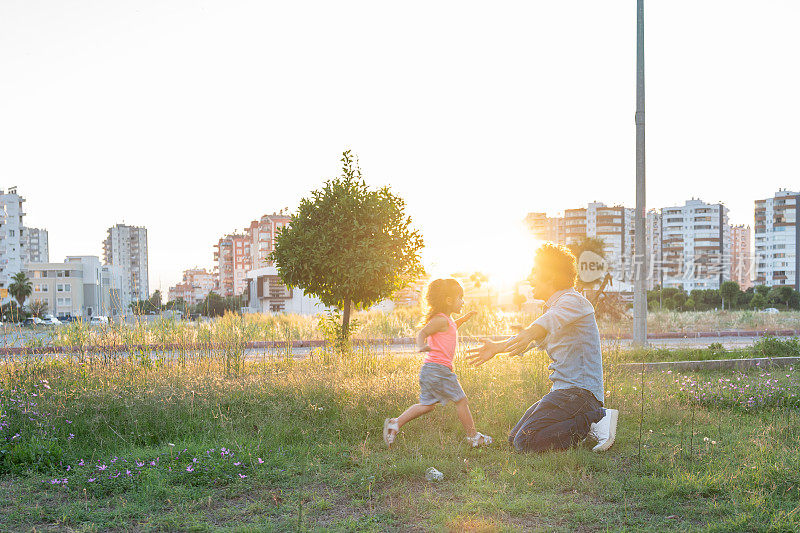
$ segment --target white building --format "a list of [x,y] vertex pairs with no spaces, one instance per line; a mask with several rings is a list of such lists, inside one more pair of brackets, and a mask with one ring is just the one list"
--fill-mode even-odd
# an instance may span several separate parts
[[41,301],[47,303],[47,312],[58,317],[69,316],[87,318],[100,315],[113,317],[124,314],[125,309],[119,295],[124,276],[122,269],[108,265],[102,265],[98,256],[69,256],[63,263],[33,262],[27,264],[25,271],[31,281],[33,290],[29,301]]
[[168,301],[173,301],[179,299],[183,299],[189,306],[193,306],[202,301],[207,297],[209,293],[215,289],[216,285],[213,274],[204,269],[196,268],[184,270],[183,277],[183,281],[169,288],[168,293]]
[[798,253],[800,246],[800,219],[797,215],[797,208],[800,203],[800,193],[786,190],[779,190],[774,197],[755,201],[755,283],[771,286],[776,285],[791,285],[800,291],[800,257]]
[[289,288],[282,284],[278,276],[277,268],[272,266],[251,270],[247,275],[248,284],[245,294],[248,298],[248,311],[255,313],[271,313],[316,314],[325,312],[327,309],[318,298],[303,294],[302,290]]
[[753,286],[752,277],[754,272],[752,248],[751,227],[746,225],[731,225],[731,268],[730,279],[738,283],[741,289],[745,290]]
[[49,243],[47,230],[38,228],[29,228],[23,228],[24,233],[22,245],[23,253],[23,263],[32,262],[49,262]]
[[4,303],[11,298],[7,293],[8,287],[13,282],[12,277],[23,269],[23,261],[24,229],[23,218],[25,214],[23,208],[24,198],[18,195],[16,187],[12,187],[7,191],[0,189],[0,295],[0,303]]
[[661,211],[661,220],[662,234],[661,239],[662,269],[660,274],[663,288],[682,288],[687,291],[698,289],[718,289],[723,281],[728,280],[730,273],[731,243],[731,233],[728,217],[728,208],[721,204],[707,204],[698,199],[691,199],[682,206],[664,207]]
[[570,209],[565,210],[565,242],[567,246],[580,243],[583,239],[590,237],[602,240],[605,244],[604,251],[608,269],[613,278],[613,285],[610,290],[619,291],[632,291],[632,265],[634,253],[633,217],[634,210],[620,206],[609,207],[600,202],[591,202],[586,208]]
[[149,299],[148,253],[147,236],[147,228],[118,224],[108,229],[107,236],[103,244],[104,256],[104,263],[125,269],[125,278],[123,284],[124,297],[130,301]]

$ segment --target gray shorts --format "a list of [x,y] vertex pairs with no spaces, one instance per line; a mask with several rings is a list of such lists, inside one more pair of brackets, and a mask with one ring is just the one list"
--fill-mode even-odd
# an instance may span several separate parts
[[419,376],[420,390],[419,403],[425,405],[432,405],[436,403],[440,403],[444,406],[449,401],[456,402],[466,397],[455,373],[446,366],[436,363],[423,363]]

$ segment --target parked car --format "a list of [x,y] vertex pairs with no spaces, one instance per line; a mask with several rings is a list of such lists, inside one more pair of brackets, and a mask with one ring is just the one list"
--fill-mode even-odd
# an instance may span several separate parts
[[23,321],[22,325],[25,327],[32,327],[44,324],[43,320],[37,317],[28,317]]
[[100,315],[91,317],[90,321],[90,325],[105,325],[109,323],[109,320],[107,316],[103,316]]
[[766,308],[761,311],[762,313],[773,314],[778,314],[780,311],[776,308]]
[[61,321],[54,316],[50,314],[47,314],[43,316],[42,320],[42,324],[47,325],[51,325],[55,326],[57,325],[61,325]]
[[65,315],[67,316],[58,317],[58,321],[59,320],[63,323],[67,323],[76,322],[81,320],[80,317],[76,317],[69,315]]

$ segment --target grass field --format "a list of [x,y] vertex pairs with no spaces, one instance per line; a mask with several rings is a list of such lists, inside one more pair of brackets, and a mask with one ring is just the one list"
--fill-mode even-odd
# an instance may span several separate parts
[[[39,328],[35,330],[8,325],[3,328],[3,342],[16,346],[31,348],[50,346],[64,347],[79,351],[88,346],[135,352],[143,345],[149,345],[156,351],[163,347],[185,352],[198,349],[209,351],[216,345],[243,347],[246,343],[257,341],[280,342],[292,340],[324,340],[334,336],[334,324],[324,316],[274,315],[257,314],[240,316],[229,314],[224,317],[202,322],[178,321],[147,316],[142,321],[125,324],[115,323],[103,326],[93,326],[80,322],[74,322],[55,327]],[[749,311],[713,312],[687,312],[657,311],[648,313],[648,331],[653,334],[669,332],[690,333],[699,331],[800,329],[800,312],[782,312],[778,314],[767,314]],[[372,311],[355,313],[354,339],[390,339],[413,336],[418,329],[422,314],[418,308],[400,308],[388,313]],[[460,329],[463,336],[503,335],[512,334],[515,326],[529,324],[536,316],[519,312],[501,312],[480,306],[477,315]],[[629,321],[611,321],[600,318],[599,325],[601,333],[611,336],[630,333],[631,325]]]
[[[416,401],[419,358],[382,356],[365,348],[343,358],[320,352],[302,361],[265,355],[261,361],[243,361],[234,351],[190,354],[182,360],[94,357],[52,360],[23,359],[3,364],[0,428],[0,530],[95,530],[368,531],[625,530],[795,531],[800,529],[800,421],[797,410],[800,387],[795,369],[741,373],[679,375],[667,372],[641,375],[619,371],[614,364],[628,355],[617,350],[605,354],[607,405],[622,412],[617,442],[609,452],[598,456],[583,448],[539,455],[512,454],[504,436],[527,406],[549,390],[545,354],[537,353],[522,359],[499,358],[476,370],[457,360],[456,370],[470,399],[479,430],[494,436],[497,442],[486,450],[468,448],[451,406],[407,425],[390,451],[381,439],[381,421]],[[432,465],[446,475],[441,483],[425,481],[425,470]]]

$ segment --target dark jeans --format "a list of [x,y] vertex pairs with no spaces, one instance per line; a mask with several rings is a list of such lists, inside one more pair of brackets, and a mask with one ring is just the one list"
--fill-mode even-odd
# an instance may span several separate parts
[[539,452],[566,449],[578,443],[588,434],[591,424],[599,421],[605,414],[601,404],[590,391],[579,388],[553,390],[528,409],[509,435],[509,442],[519,452]]

